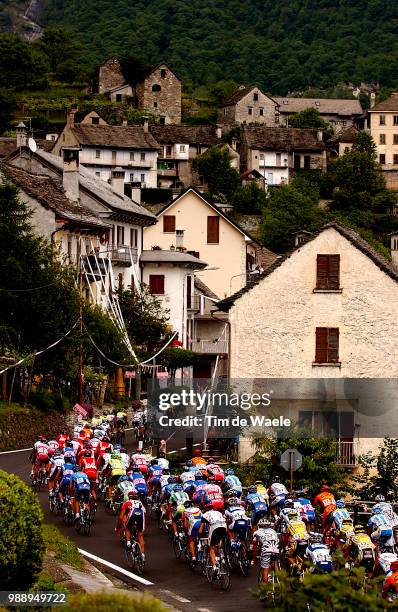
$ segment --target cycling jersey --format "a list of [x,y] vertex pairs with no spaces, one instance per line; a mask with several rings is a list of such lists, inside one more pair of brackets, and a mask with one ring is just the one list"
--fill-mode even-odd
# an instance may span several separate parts
[[187,535],[191,537],[196,538],[198,534],[198,532],[201,522],[202,517],[202,513],[199,508],[192,506],[184,509],[182,516],[183,520],[184,518],[188,524],[188,531]]
[[236,493],[238,497],[240,497],[242,493],[242,486],[240,481],[238,477],[234,475],[227,475],[225,478],[225,483],[228,487],[228,488],[232,490]]
[[320,504],[323,510],[328,510],[326,511],[331,512],[335,507],[336,509],[336,502],[333,494],[330,492],[325,491],[318,494],[315,498],[313,506],[317,506],[315,505]]
[[253,536],[253,543],[256,543],[260,550],[260,567],[263,569],[270,568],[271,562],[272,554],[279,554],[279,540],[278,535],[274,529],[270,528],[260,528],[256,530]]
[[129,480],[118,483],[118,488],[121,493],[122,493],[124,501],[128,501],[128,495],[129,491],[137,490],[133,482]]
[[90,480],[95,480],[97,476],[97,471],[96,462],[94,457],[83,457],[80,461],[80,465],[83,472],[88,476]]
[[387,593],[392,592],[396,595],[398,596],[398,571],[396,571],[388,574],[385,581],[383,585],[383,593]]
[[186,483],[188,481],[193,482],[195,478],[195,473],[191,471],[187,471],[180,474],[180,479],[182,483]]
[[182,517],[185,509],[184,503],[189,500],[189,496],[183,491],[172,491],[168,502],[172,504],[173,512],[173,519],[175,520]]
[[140,473],[133,473],[129,475],[129,477],[130,481],[134,483],[136,490],[140,493],[146,494],[147,492],[147,485],[145,480],[142,474]]
[[50,478],[51,480],[55,473],[59,473],[64,465],[65,464],[64,457],[62,456],[55,456],[50,459],[51,469],[50,474]]
[[145,532],[145,508],[140,500],[127,500],[123,505],[121,510],[121,514],[126,514],[125,521],[124,520],[125,527],[131,528],[133,525],[137,530],[139,532]]
[[314,521],[315,519],[315,510],[311,503],[309,499],[305,498],[298,498],[295,502],[295,507],[298,502],[300,505],[300,510],[301,514],[306,516],[309,521]]
[[337,528],[337,529],[341,529],[342,526],[344,522],[350,521],[352,524],[352,520],[350,515],[348,511],[344,508],[340,509],[338,509],[333,511],[333,520]]
[[321,543],[312,543],[314,544],[309,544],[305,552],[305,558],[308,558],[314,566],[321,570],[325,572],[331,572],[333,569],[333,564],[329,549],[325,544]]
[[244,500],[248,509],[252,511],[252,524],[255,525],[257,524],[258,520],[266,514],[268,510],[268,506],[264,499],[260,494],[256,492],[257,493],[249,493]]
[[151,465],[148,469],[148,474],[150,477],[157,476],[160,478],[160,477],[162,474],[163,470],[162,466],[158,465]]
[[109,461],[109,465],[111,472],[111,477],[125,475],[126,471],[120,458],[112,458],[112,455]]
[[122,463],[126,471],[129,466],[130,462],[129,455],[126,453],[120,453]]
[[206,467],[208,473],[214,475],[216,482],[223,482],[224,480],[224,472],[220,466],[216,464],[208,464]]
[[392,553],[379,553],[377,559],[377,563],[385,574],[390,571],[390,567],[391,563],[395,562],[398,560],[398,556],[396,554]]
[[159,464],[162,468],[163,469],[169,469],[169,461],[165,458],[158,458],[158,466]]
[[69,436],[65,434],[62,434],[57,437],[58,444],[60,449],[62,450],[64,447],[67,440],[69,440]]
[[166,474],[162,474],[160,477],[159,482],[161,489],[164,489],[168,484],[169,475]]
[[34,446],[34,450],[36,459],[36,461],[45,462],[48,460],[49,446],[46,444],[42,442],[36,442]]
[[240,506],[229,506],[225,511],[225,517],[230,530],[238,532],[243,534],[246,534],[250,521],[249,517],[247,516],[244,507]]
[[274,483],[270,486],[269,490],[271,501],[271,506],[275,508],[279,507],[283,507],[284,502],[288,493],[286,487],[281,483]]
[[132,455],[131,460],[132,464],[136,465],[144,474],[147,470],[147,461],[144,455],[136,453],[136,454]]
[[211,505],[214,510],[218,510],[223,509],[224,505],[224,501],[222,492],[219,486],[214,484],[207,484],[204,489],[202,501],[205,506]]

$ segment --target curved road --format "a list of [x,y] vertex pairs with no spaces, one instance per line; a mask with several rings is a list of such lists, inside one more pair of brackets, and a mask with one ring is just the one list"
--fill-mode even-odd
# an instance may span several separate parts
[[[152,582],[154,586],[145,586],[115,571],[99,566],[108,573],[112,573],[131,587],[137,587],[148,591],[182,611],[215,612],[231,612],[243,610],[263,610],[260,602],[251,595],[250,590],[256,587],[257,568],[252,568],[248,579],[233,573],[230,590],[223,593],[217,582],[209,585],[205,578],[197,572],[193,574],[185,563],[175,559],[171,543],[165,534],[159,532],[153,521],[149,520],[146,536],[146,565],[143,577]],[[56,524],[64,534],[68,536],[82,549],[131,572],[125,560],[123,549],[118,542],[114,530],[116,518],[105,513],[100,502],[95,524],[90,536],[78,535],[72,527],[66,527],[62,520],[49,512],[47,492],[43,491],[39,495],[44,512],[46,522]],[[30,465],[28,459],[30,451],[23,451],[7,454],[0,454],[0,469],[16,474],[29,484]]]

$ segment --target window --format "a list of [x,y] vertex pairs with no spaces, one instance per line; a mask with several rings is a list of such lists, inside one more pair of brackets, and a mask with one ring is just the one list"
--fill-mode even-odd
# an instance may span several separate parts
[[149,283],[150,293],[156,295],[164,295],[164,275],[149,275]]
[[116,94],[116,102],[122,102],[122,94]]
[[192,305],[192,278],[191,276],[187,276],[186,285],[186,298],[187,296],[186,302],[187,308],[190,309]]
[[298,154],[294,154],[294,169],[299,170],[301,165],[301,156]]
[[133,183],[134,181],[134,173],[130,173],[129,178],[130,176],[130,182]]
[[130,161],[134,161],[134,152],[131,151],[129,155],[129,157]]
[[166,233],[175,233],[176,227],[176,217],[173,215],[164,215],[163,218],[163,232]]
[[339,363],[339,328],[332,328],[316,327],[316,344],[315,363]]
[[393,163],[394,165],[398,165],[398,154],[394,154],[393,157]]
[[124,243],[124,227],[122,226],[117,226],[117,244],[119,245],[123,245]]
[[345,120],[342,121],[342,125],[344,128],[347,124],[347,121]]
[[118,276],[118,286],[119,290],[123,290],[123,273],[119,273]]
[[140,179],[141,183],[145,183],[145,175],[143,172],[140,176]]
[[260,116],[264,116],[264,109],[262,108],[259,109],[259,114]]
[[99,125],[99,117],[92,117],[91,119],[91,123],[94,125]]
[[159,119],[159,124],[161,125],[165,125],[166,121],[166,118],[164,116],[160,116]]
[[95,155],[95,156],[98,160],[101,156],[101,152],[100,150],[96,150]]
[[379,157],[379,163],[381,164],[385,164],[386,162],[386,158],[385,154],[380,154]]
[[138,229],[132,228],[130,230],[130,246],[134,248],[137,248],[138,244]]
[[95,174],[97,177],[101,177],[101,172],[100,171],[96,171]]
[[219,244],[219,217],[213,216],[207,216],[207,244]]
[[386,135],[384,134],[380,134],[379,137],[379,144],[384,145],[386,144]]
[[281,166],[281,153],[276,153],[276,166],[279,167]]
[[179,150],[180,148],[180,152],[185,152],[185,145],[180,145]]
[[329,255],[317,254],[317,268],[316,289],[327,290],[336,290],[340,288],[340,255]]
[[69,235],[68,236],[68,242],[67,246],[68,258],[68,262],[71,263],[72,263],[73,259],[73,254],[72,256],[73,250],[73,237]]
[[116,160],[117,152],[115,151],[113,151],[111,152],[112,156],[112,162],[116,162]]
[[248,107],[248,115],[250,116],[252,115],[252,111],[253,111],[252,107]]
[[166,78],[166,69],[162,69],[161,68],[160,73],[161,78]]
[[157,108],[158,106],[158,104],[156,100],[154,103],[154,108]]
[[152,87],[152,92],[156,93],[161,91],[161,86],[157,84],[154,84]]
[[393,137],[393,144],[396,145],[398,144],[398,134],[394,134]]
[[145,161],[146,156],[145,152],[141,152],[140,157],[141,161]]
[[397,116],[393,116],[393,125],[398,125],[398,114]]
[[386,119],[385,115],[379,115],[379,125],[386,125]]
[[311,157],[308,155],[304,155],[304,169],[310,169],[311,165]]
[[258,101],[259,97],[258,93],[254,93],[253,96],[253,101],[256,102]]

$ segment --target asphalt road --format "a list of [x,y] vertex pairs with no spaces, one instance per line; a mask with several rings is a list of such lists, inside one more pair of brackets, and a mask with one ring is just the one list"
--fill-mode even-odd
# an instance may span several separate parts
[[[245,610],[263,610],[260,602],[251,595],[250,590],[256,588],[257,569],[253,568],[247,578],[233,574],[229,592],[222,591],[217,582],[211,585],[197,571],[194,575],[184,562],[175,559],[171,543],[165,534],[161,533],[153,521],[149,521],[146,536],[146,565],[143,577],[152,582],[154,586],[145,586],[115,571],[106,570],[132,586],[147,590],[182,611],[215,612],[230,612]],[[114,532],[115,517],[106,514],[101,503],[90,536],[78,535],[72,527],[66,527],[60,518],[50,514],[48,507],[48,494],[44,491],[39,494],[46,522],[56,524],[64,534],[68,536],[82,549],[131,572],[124,558],[124,552]],[[6,454],[0,454],[0,469],[16,474],[29,484],[30,465],[28,461],[29,451]]]

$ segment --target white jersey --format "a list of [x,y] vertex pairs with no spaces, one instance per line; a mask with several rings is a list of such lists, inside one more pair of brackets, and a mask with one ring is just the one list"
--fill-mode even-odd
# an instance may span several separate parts
[[193,472],[187,471],[189,472],[183,472],[180,476],[180,478],[181,482],[185,484],[186,482],[195,480],[195,473]]
[[59,445],[57,441],[55,440],[50,440],[48,443],[49,450],[50,449],[55,450],[59,448]]
[[65,463],[64,457],[62,455],[60,456],[53,456],[50,460],[50,462],[54,468],[58,467],[62,467]]
[[111,453],[104,453],[102,456],[103,464],[103,469],[102,467],[103,471],[108,465],[111,457]]
[[248,521],[249,519],[246,514],[245,509],[241,506],[235,506],[229,507],[225,510],[225,518],[231,530],[232,530],[236,520],[244,520]]
[[147,465],[147,460],[145,456],[141,453],[136,453],[132,455],[132,462],[137,465]]
[[130,464],[130,459],[128,454],[126,453],[122,453],[120,454],[123,467],[127,470]]
[[222,513],[218,511],[212,510],[208,510],[210,511],[206,511],[203,515],[203,519],[208,523],[211,528],[220,527],[224,527],[226,530],[227,526],[226,521]]
[[168,478],[169,480],[170,475],[161,475],[160,479],[159,480],[160,487],[163,489],[168,483]]
[[48,454],[49,448],[50,447],[46,444],[40,441],[39,441],[34,444],[34,448],[37,454]]
[[282,497],[288,495],[288,492],[285,486],[281,483],[273,483],[270,488],[271,493],[276,497]]
[[162,468],[163,469],[169,469],[169,461],[165,458],[158,458],[158,466],[159,464]]
[[253,538],[261,548],[262,551],[277,553],[279,552],[279,540],[277,532],[272,528],[259,528],[254,532]]
[[313,543],[315,544],[310,544],[307,548],[305,553],[305,557],[309,559],[313,563],[311,564],[315,565],[319,563],[332,562],[332,560],[329,549],[326,544],[320,543]]

